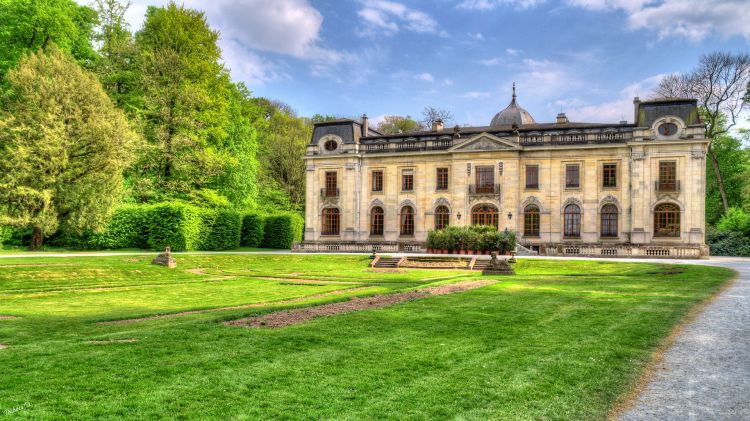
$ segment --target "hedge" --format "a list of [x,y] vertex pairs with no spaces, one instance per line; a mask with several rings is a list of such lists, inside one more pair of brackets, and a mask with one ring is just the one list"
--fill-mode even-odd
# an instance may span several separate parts
[[299,214],[293,213],[283,213],[266,216],[265,220],[265,225],[264,236],[262,246],[267,248],[282,249],[290,249],[293,242],[301,241],[304,227],[304,220]]
[[241,241],[240,244],[246,247],[252,247],[256,248],[261,246],[264,238],[265,216],[259,213],[248,213],[243,216],[242,225]]
[[501,253],[505,253],[514,249],[516,244],[515,232],[511,231],[499,231],[493,226],[473,226],[463,227],[449,226],[441,230],[433,230],[428,232],[426,247],[430,249],[447,250],[453,250],[498,251]]
[[4,242],[5,243],[6,243],[12,238],[14,231],[12,227],[4,226],[0,225],[0,247],[2,247]]
[[202,231],[205,229],[203,224],[205,216],[200,208],[187,204],[176,202],[167,202],[155,205],[148,211],[148,246],[153,249],[161,250],[168,246],[174,251],[186,251],[199,249]]
[[709,246],[711,256],[733,256],[750,257],[750,238],[737,231],[723,231],[708,229],[706,237],[706,241]]
[[228,250],[238,248],[240,244],[243,218],[240,213],[228,210],[213,211],[209,210],[204,210],[202,214],[203,225],[202,229],[201,242],[199,246],[200,250]]
[[108,249],[129,248],[148,248],[148,226],[150,206],[142,205],[127,205],[117,208],[114,212],[103,232],[92,234],[87,242],[88,248]]

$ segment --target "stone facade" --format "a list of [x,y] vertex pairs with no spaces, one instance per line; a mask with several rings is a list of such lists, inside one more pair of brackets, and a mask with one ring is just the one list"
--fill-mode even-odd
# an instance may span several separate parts
[[[705,154],[710,140],[704,138],[704,125],[698,120],[695,100],[635,101],[635,123],[602,124],[572,123],[561,113],[556,122],[444,129],[439,121],[431,131],[386,136],[369,129],[366,116],[362,121],[340,120],[317,124],[306,154],[307,181],[305,244],[420,244],[441,219],[452,225],[464,225],[479,221],[516,231],[519,243],[547,254],[566,254],[564,250],[596,250],[585,254],[646,255],[645,249],[690,249],[679,256],[696,257],[707,253],[704,241]],[[514,97],[510,107],[517,107]],[[604,252],[613,249],[630,251]]]

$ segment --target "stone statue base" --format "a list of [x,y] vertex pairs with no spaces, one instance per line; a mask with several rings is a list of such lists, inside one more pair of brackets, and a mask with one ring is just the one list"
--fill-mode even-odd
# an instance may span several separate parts
[[491,256],[491,260],[487,266],[482,272],[483,275],[513,275],[516,273],[514,271],[508,263],[508,261],[504,260],[498,259],[496,253],[492,251]]
[[175,268],[177,265],[176,261],[171,255],[171,248],[167,247],[164,253],[160,253],[152,262],[152,264],[157,265],[165,266],[169,268]]

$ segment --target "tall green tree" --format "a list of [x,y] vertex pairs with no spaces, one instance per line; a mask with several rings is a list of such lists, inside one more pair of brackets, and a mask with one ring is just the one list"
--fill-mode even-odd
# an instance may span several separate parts
[[119,107],[132,114],[137,113],[140,108],[139,100],[139,74],[137,52],[133,36],[124,15],[131,6],[130,0],[124,3],[117,0],[96,0],[95,5],[98,16],[99,24],[95,29],[94,38],[98,46],[99,57],[94,68],[104,88]]
[[[741,207],[743,203],[743,192],[750,184],[747,180],[748,160],[747,150],[744,149],[741,140],[727,133],[715,136],[712,142],[712,149],[724,180],[726,200],[736,207]],[[706,222],[710,225],[715,225],[725,212],[722,196],[718,187],[718,183],[712,162],[707,162],[706,177],[707,190],[705,207],[706,211]]]
[[208,26],[204,13],[171,3],[164,7],[149,7],[142,30],[136,34],[136,44],[138,48],[143,96],[144,132],[149,145],[143,152],[136,171],[135,190],[142,201],[170,197],[187,197],[191,192],[207,187],[224,173],[224,163],[230,156],[225,146],[228,136],[230,100],[231,96],[229,76],[221,63],[221,51],[217,45],[219,34]]
[[89,7],[80,5],[72,0],[0,0],[0,79],[27,53],[46,48],[54,43],[60,50],[70,53],[81,65],[90,66],[96,59],[96,54],[92,46],[92,33],[97,20],[97,13]]
[[257,101],[268,121],[268,128],[261,133],[260,140],[259,160],[262,164],[261,175],[261,199],[260,204],[278,209],[286,207],[288,197],[288,210],[302,210],[304,206],[305,194],[305,168],[303,159],[307,145],[312,135],[312,126],[310,122],[297,116],[288,105],[259,98]]
[[114,106],[94,75],[84,70],[63,52],[50,45],[46,51],[33,54],[22,60],[17,68],[7,74],[10,90],[5,109],[0,118],[0,223],[33,229],[31,249],[41,248],[44,237],[53,234],[61,225],[78,232],[102,227],[111,209],[121,199],[122,171],[129,163],[137,138],[123,113]]

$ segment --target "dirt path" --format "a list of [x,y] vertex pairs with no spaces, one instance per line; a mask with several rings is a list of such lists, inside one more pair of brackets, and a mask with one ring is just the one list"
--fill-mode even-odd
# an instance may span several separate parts
[[5,320],[9,320],[18,318],[15,316],[6,316],[0,315],[0,321]]
[[242,305],[189,311],[151,316],[129,319],[116,320],[112,321],[98,322],[97,324],[109,325],[116,324],[126,324],[179,317],[189,315],[201,314],[225,311],[230,310],[243,309],[267,306],[272,305],[283,305],[301,302],[310,299],[339,295],[344,293],[360,291],[371,287],[360,287],[356,288],[350,288],[333,291],[285,300],[277,301],[264,302]]
[[277,328],[306,322],[315,318],[348,313],[362,310],[386,307],[403,302],[423,298],[428,296],[445,295],[478,288],[498,282],[493,280],[480,280],[478,281],[470,281],[425,288],[408,292],[359,298],[355,297],[347,301],[321,305],[307,308],[280,311],[261,316],[250,317],[227,322],[224,323],[231,326],[262,328]]

